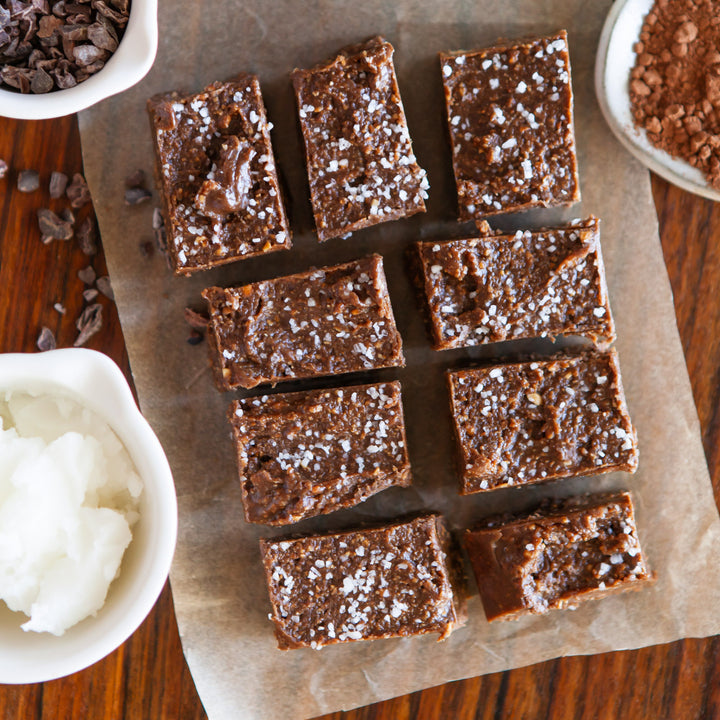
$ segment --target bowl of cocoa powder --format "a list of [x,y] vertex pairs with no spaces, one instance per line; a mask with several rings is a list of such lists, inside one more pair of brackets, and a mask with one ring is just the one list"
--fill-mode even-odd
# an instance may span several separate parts
[[720,200],[720,15],[713,0],[616,0],[608,15],[599,43],[595,71],[596,94],[605,119],[620,142],[647,167],[670,182],[693,193],[715,200]]
[[158,44],[157,0],[9,0],[0,2],[0,115],[23,119],[44,119],[75,113],[130,87],[142,79],[153,64]]

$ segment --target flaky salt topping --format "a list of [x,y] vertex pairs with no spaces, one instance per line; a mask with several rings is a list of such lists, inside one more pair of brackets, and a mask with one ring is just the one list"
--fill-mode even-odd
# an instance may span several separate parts
[[564,34],[473,52],[441,55],[441,66],[447,100],[448,123],[462,219],[511,210],[513,207],[569,203],[579,199],[572,116],[572,98],[568,49]]
[[540,481],[627,466],[633,470],[637,463],[636,435],[625,406],[615,352],[605,353],[587,353],[574,357],[460,371],[449,374],[452,396],[454,421],[459,433],[466,487],[473,491]]
[[267,543],[264,562],[270,565],[269,582],[275,617],[285,633],[297,641],[317,647],[333,642],[443,630],[453,618],[453,596],[444,552],[439,548],[432,521],[426,519],[384,529],[352,532],[318,538],[306,538]]

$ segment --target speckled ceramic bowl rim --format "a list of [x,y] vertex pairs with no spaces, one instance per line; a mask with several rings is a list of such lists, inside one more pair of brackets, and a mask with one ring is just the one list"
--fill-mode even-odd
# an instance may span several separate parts
[[100,101],[127,89],[141,80],[151,68],[157,51],[158,39],[157,6],[159,0],[131,0],[131,9],[127,28],[119,45],[102,70],[74,87],[39,95],[18,93],[8,90],[0,90],[0,116],[21,119],[48,119],[76,113]]
[[153,607],[167,579],[176,543],[177,529],[177,504],[173,479],[164,451],[151,428],[139,411],[127,382],[117,365],[105,355],[88,349],[62,349],[38,354],[0,354],[0,395],[11,389],[71,396],[107,421],[125,445],[144,483],[140,507],[140,518],[133,528],[133,538],[124,556],[119,576],[110,587],[106,603],[96,615],[84,620],[59,637],[44,633],[26,633],[19,628],[26,618],[22,613],[12,613],[0,602],[0,683],[32,683],[58,678],[83,669],[103,658],[123,643],[140,625]]

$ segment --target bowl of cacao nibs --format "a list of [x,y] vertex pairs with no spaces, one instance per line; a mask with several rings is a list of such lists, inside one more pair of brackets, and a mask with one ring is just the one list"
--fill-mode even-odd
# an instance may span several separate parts
[[147,74],[155,58],[158,38],[157,17],[157,0],[0,0],[0,115],[20,119],[44,119],[75,113],[136,84]]

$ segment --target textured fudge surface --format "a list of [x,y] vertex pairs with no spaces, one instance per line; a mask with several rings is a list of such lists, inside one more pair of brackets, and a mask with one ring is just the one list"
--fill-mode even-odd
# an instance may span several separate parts
[[502,44],[486,49],[470,52],[442,53],[440,57],[460,216],[461,220],[534,207],[570,204],[580,199],[573,123],[572,94],[567,38],[564,30],[553,36]]
[[235,288],[210,287],[202,293],[210,308],[208,344],[217,383],[222,390],[237,387],[251,388],[259,384],[403,365],[402,342],[394,321],[381,256],[374,255],[364,259]]
[[272,395],[238,400],[231,405],[228,413],[234,432],[246,519],[251,522],[281,525],[356,505],[375,493],[393,485],[408,486],[411,479],[406,443],[400,383],[393,382]]
[[290,232],[281,197],[269,132],[271,127],[267,120],[258,80],[255,76],[243,74],[226,83],[214,83],[198,94],[184,95],[175,92],[154,97],[148,103],[153,133],[170,258],[176,273],[183,274],[266,252],[291,248]]
[[510,235],[499,235],[434,243],[422,242],[417,244],[422,276],[420,280],[427,303],[434,348],[439,350],[515,339],[564,335],[581,335],[603,344],[611,344],[615,335],[609,304],[600,244],[599,222],[595,217],[563,227],[536,232],[520,231]]
[[541,614],[549,610],[576,606],[580,601],[624,590],[641,588],[651,577],[640,549],[631,498],[627,492],[608,496],[591,496],[542,509],[528,516],[498,522],[465,533],[465,543],[476,577],[487,619],[512,619],[523,614]]
[[292,75],[305,147],[310,190],[317,232],[321,241],[346,234],[371,225],[408,216],[425,210],[428,185],[426,174],[418,165],[413,151],[393,65],[393,47],[381,38],[372,38],[365,43],[344,49],[332,60],[309,70],[295,70]]
[[283,540],[261,540],[261,547],[279,648],[314,647],[355,640],[385,638],[437,632],[444,639],[464,618],[464,601],[456,591],[455,559],[448,557],[450,538],[439,515],[429,515],[379,528]]
[[607,352],[588,351],[572,356],[561,356],[548,360],[510,364],[449,372],[448,377],[454,428],[458,445],[462,494],[511,485],[519,485],[561,478],[620,470],[635,471],[637,464],[637,438],[627,410],[616,351]]

